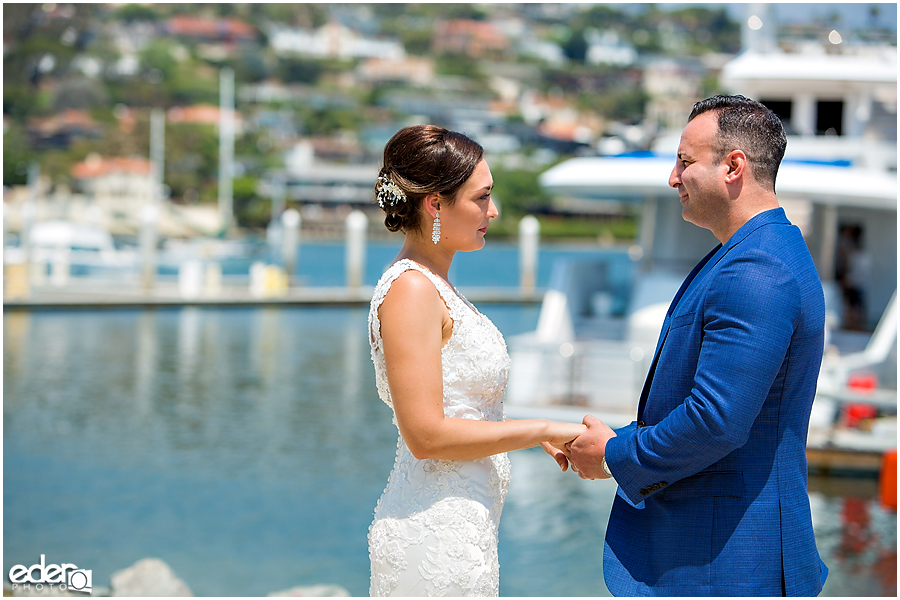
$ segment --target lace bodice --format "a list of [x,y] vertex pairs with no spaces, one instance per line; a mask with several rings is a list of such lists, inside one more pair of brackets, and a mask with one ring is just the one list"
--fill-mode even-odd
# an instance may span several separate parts
[[[370,593],[374,596],[394,595],[499,595],[499,568],[496,551],[499,519],[509,482],[509,461],[505,454],[467,461],[415,459],[400,436],[394,466],[384,493],[378,503],[369,536],[372,577]],[[370,342],[379,397],[393,408],[386,372],[378,310],[394,280],[410,268],[421,272],[432,281],[448,309],[453,323],[452,335],[441,350],[444,417],[498,421],[504,420],[502,400],[509,374],[509,358],[503,337],[493,324],[444,280],[411,260],[405,259],[392,265],[384,274],[375,289],[369,313]]]
[[502,399],[509,373],[509,359],[504,339],[493,323],[443,280],[426,268],[408,259],[404,259],[392,265],[384,274],[375,289],[369,312],[369,324],[372,359],[375,367],[376,381],[379,397],[392,408],[392,403],[386,375],[378,310],[394,280],[407,270],[414,269],[426,275],[434,284],[448,308],[453,324],[452,335],[442,350],[442,363],[445,417],[455,417],[499,421],[503,420]]

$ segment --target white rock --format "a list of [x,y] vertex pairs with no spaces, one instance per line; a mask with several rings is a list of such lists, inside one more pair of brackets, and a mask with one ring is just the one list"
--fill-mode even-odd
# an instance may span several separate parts
[[269,597],[350,597],[351,595],[348,590],[338,585],[319,584],[311,586],[299,586],[286,590],[273,592],[268,594]]
[[113,574],[111,578],[111,595],[119,597],[177,597],[194,596],[187,585],[179,579],[165,562],[156,558],[147,558],[140,560],[130,567]]

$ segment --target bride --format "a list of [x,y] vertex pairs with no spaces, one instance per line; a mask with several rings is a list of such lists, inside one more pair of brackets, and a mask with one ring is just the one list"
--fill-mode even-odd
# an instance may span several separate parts
[[585,430],[584,425],[543,420],[505,420],[502,399],[508,377],[509,359],[503,337],[490,320],[479,312],[448,282],[448,272],[455,252],[481,250],[490,221],[499,214],[491,198],[492,177],[480,145],[463,135],[430,124],[403,128],[388,142],[375,190],[388,229],[406,234],[402,248],[375,288],[369,315],[370,339],[379,397],[391,407],[400,434],[395,464],[369,530],[372,596],[499,596],[498,524],[509,481],[508,451],[542,445],[566,471],[566,457],[558,450]]

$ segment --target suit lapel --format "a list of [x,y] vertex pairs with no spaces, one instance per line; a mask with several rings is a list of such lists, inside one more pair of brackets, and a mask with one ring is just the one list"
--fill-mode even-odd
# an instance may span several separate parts
[[638,406],[637,417],[640,421],[648,397],[661,351],[667,337],[672,316],[680,300],[687,292],[695,281],[702,281],[709,270],[724,257],[731,248],[742,241],[751,233],[760,227],[769,223],[780,223],[789,224],[782,208],[778,208],[766,211],[755,216],[742,226],[727,242],[724,246],[720,244],[707,254],[693,269],[684,281],[671,303],[667,312],[651,365],[642,390]]
[[651,365],[641,393],[638,409],[638,419],[642,416],[643,409],[648,395],[655,372],[661,350],[667,337],[672,315],[680,300],[695,279],[706,266],[712,262],[711,259],[722,246],[720,244],[707,254],[692,270],[690,274],[686,277],[671,303],[668,309],[659,338]]

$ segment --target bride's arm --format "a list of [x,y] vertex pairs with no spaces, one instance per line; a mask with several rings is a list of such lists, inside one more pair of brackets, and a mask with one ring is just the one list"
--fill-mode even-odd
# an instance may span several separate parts
[[583,425],[536,419],[496,422],[444,417],[441,355],[443,327],[450,319],[446,306],[432,283],[423,274],[408,270],[394,282],[379,309],[379,316],[389,388],[400,431],[411,453],[419,459],[430,458],[450,460],[469,460],[550,442],[560,445],[576,437],[585,429]]

